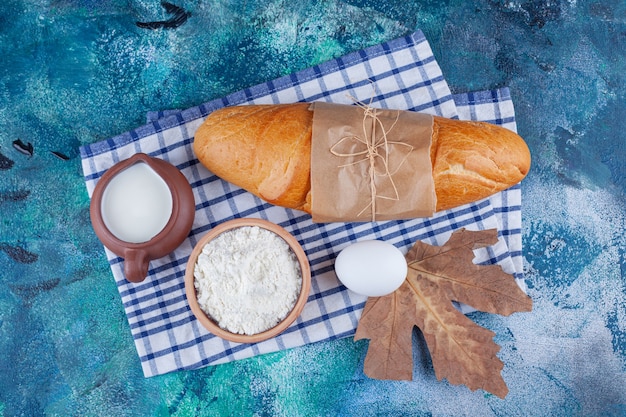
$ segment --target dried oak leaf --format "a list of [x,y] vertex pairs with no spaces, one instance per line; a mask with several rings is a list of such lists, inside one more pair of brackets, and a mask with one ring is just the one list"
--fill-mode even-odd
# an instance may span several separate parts
[[437,380],[445,378],[452,384],[465,385],[472,390],[482,389],[504,399],[509,390],[501,375],[503,364],[496,355],[500,348],[493,340],[495,333],[476,324],[453,306],[452,300],[470,305],[481,311],[504,315],[522,311],[531,311],[532,301],[518,286],[512,276],[506,273],[497,265],[477,265],[472,262],[474,257],[473,249],[493,245],[497,240],[497,231],[493,229],[475,232],[461,229],[452,234],[444,246],[432,246],[418,241],[406,255],[409,271],[401,287],[391,294],[381,297],[372,297],[367,300],[355,334],[355,340],[370,339],[364,366],[365,375],[377,379],[411,380],[413,367],[412,354],[412,331],[415,324],[421,329],[430,352]]

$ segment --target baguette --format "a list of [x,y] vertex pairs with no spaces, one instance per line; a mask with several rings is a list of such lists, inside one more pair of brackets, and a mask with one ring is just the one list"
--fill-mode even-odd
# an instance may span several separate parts
[[[220,109],[210,114],[195,133],[193,147],[198,160],[208,169],[221,178],[243,188],[271,204],[304,211],[310,213],[310,162],[313,112],[309,110],[310,103],[234,106]],[[525,177],[530,167],[530,152],[524,140],[512,131],[489,123],[453,120],[434,116],[432,142],[430,151],[435,189],[437,199],[436,210],[440,211],[477,201],[517,184]]]

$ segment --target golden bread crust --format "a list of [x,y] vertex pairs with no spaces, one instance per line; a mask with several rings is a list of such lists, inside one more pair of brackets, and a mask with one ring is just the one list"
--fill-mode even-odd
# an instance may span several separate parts
[[431,160],[433,164],[433,173],[437,198],[437,211],[444,210],[482,199],[512,186],[521,181],[529,171],[531,158],[529,149],[523,139],[510,130],[489,123],[464,121],[434,117],[433,140],[431,147]]
[[312,115],[306,102],[290,105],[263,105],[227,107],[211,113],[196,133],[194,139],[194,151],[199,161],[212,172],[221,178],[253,193],[269,203],[295,209],[302,209],[306,196],[310,189],[310,160]]

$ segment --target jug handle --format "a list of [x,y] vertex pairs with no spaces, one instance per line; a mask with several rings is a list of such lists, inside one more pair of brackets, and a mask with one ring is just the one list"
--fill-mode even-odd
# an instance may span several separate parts
[[136,283],[143,281],[147,277],[148,273],[150,259],[146,250],[140,249],[128,249],[125,254],[124,259],[124,273],[128,281]]

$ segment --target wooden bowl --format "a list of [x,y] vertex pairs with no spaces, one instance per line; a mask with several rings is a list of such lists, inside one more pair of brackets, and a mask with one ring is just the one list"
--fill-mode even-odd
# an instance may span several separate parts
[[[226,340],[241,343],[256,343],[277,336],[290,326],[300,314],[309,296],[311,281],[311,274],[309,262],[304,251],[294,236],[278,225],[262,219],[244,218],[227,221],[217,226],[211,230],[197,243],[192,252],[187,263],[185,277],[185,287],[187,300],[193,313],[200,323],[211,333]],[[256,226],[273,232],[284,240],[295,254],[300,266],[302,280],[300,293],[290,313],[274,327],[256,334],[241,334],[233,333],[222,328],[202,310],[199,304],[195,286],[194,267],[203,248],[208,242],[225,232],[244,226]]]

